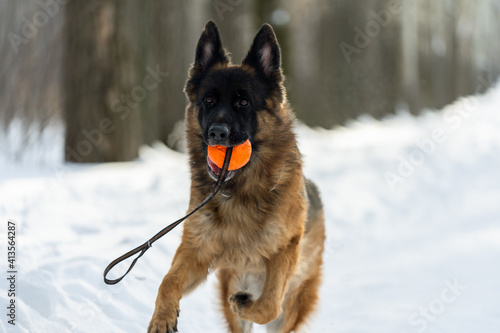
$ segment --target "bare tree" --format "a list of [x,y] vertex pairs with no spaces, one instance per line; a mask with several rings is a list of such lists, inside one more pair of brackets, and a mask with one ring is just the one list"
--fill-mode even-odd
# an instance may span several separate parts
[[173,135],[177,123],[184,119],[184,111],[186,104],[186,100],[183,90],[189,65],[192,60],[192,52],[188,51],[189,45],[189,34],[191,26],[185,22],[194,21],[199,22],[193,2],[185,0],[183,1],[145,1],[145,12],[143,25],[145,29],[142,34],[142,40],[146,54],[146,66],[157,66],[165,75],[162,81],[154,91],[150,91],[150,96],[145,103],[142,114],[144,139],[146,144],[158,140],[177,150],[181,149],[180,142],[184,132],[179,131]]
[[[140,116],[136,105],[144,99],[147,92],[146,85],[153,85],[155,68],[150,69],[151,73],[138,72],[140,62],[139,56],[140,36],[137,23],[143,9],[140,1],[98,0],[72,1],[66,5],[64,62],[63,67],[64,114],[66,123],[66,138],[65,157],[67,161],[80,162],[94,162],[130,160],[138,156],[138,150],[142,142]],[[144,79],[148,73],[153,79]]]
[[292,22],[290,36],[290,54],[292,65],[290,97],[300,118],[308,124],[328,128],[345,122],[362,114],[370,114],[377,117],[393,112],[398,98],[399,62],[399,41],[398,34],[399,20],[396,11],[390,12],[386,0],[377,1],[345,1],[331,2],[311,1],[307,2],[295,1],[292,11]]
[[[0,34],[3,38],[0,42],[0,124],[6,129],[13,119],[21,121],[26,128],[32,126],[41,131],[49,121],[59,116],[60,108],[60,65],[62,51],[61,40],[64,6],[57,3],[47,6],[42,3],[7,1],[0,1]],[[25,134],[26,145],[30,140],[36,140],[40,133],[36,130]]]

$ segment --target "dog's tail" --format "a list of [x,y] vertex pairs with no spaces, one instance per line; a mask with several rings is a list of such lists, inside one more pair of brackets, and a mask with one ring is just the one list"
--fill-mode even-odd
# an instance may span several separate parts
[[307,224],[306,225],[306,230],[312,228],[315,223],[323,221],[323,205],[321,199],[319,190],[315,184],[311,180],[305,179],[306,190],[308,202],[309,203]]

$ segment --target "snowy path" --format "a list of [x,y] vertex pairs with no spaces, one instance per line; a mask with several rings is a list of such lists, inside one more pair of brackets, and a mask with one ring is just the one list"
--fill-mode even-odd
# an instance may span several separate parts
[[[365,118],[335,131],[313,130],[300,126],[299,137],[308,176],[320,186],[326,208],[328,237],[320,309],[307,328],[308,332],[373,333],[500,333],[500,91],[498,87],[484,96],[463,99],[441,111],[415,118],[403,113],[380,122]],[[41,166],[28,158],[15,163],[8,161],[5,150],[0,152],[0,258],[3,275],[7,275],[7,219],[15,219],[18,228],[17,247],[16,326],[9,325],[7,315],[2,313],[1,332],[144,332],[153,310],[156,291],[180,241],[181,227],[156,243],[124,281],[116,286],[106,286],[102,279],[102,271],[111,260],[143,242],[168,223],[184,215],[188,202],[189,182],[185,156],[161,147],[143,148],[139,161],[86,166],[60,165],[54,143],[60,143],[60,134],[49,141],[49,160]],[[180,332],[224,332],[224,326],[215,301],[215,280],[212,275],[203,286],[181,301]],[[5,313],[9,301],[7,280],[2,277],[0,285],[0,305]],[[35,159],[36,146],[30,156]],[[257,326],[256,333],[265,331]]]

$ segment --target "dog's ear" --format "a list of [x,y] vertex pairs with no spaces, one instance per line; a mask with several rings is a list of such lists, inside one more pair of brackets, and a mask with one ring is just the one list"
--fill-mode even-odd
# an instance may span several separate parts
[[228,63],[229,60],[222,46],[220,36],[217,28],[214,22],[210,20],[207,22],[198,42],[196,50],[194,67],[199,71],[204,71],[208,69],[217,63]]
[[274,32],[272,28],[269,24],[264,24],[258,32],[246,57],[242,63],[252,67],[269,78],[281,78],[281,62],[280,49]]

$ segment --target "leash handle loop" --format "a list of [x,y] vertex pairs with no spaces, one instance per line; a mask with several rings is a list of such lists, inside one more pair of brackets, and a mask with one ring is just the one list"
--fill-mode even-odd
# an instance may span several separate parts
[[[153,243],[162,237],[201,208],[212,199],[213,199],[222,187],[229,171],[228,170],[233,148],[227,148],[223,165],[222,170],[212,191],[203,201],[203,202],[187,215],[164,228],[146,242],[143,244],[117,258],[108,265],[104,271],[104,282],[109,285],[113,285],[118,283],[132,270],[139,258],[141,258],[148,249],[151,248]],[[123,261],[135,255],[140,252],[140,253],[133,261],[126,272],[121,277],[114,279],[108,279],[107,276],[110,271],[117,265]]]

